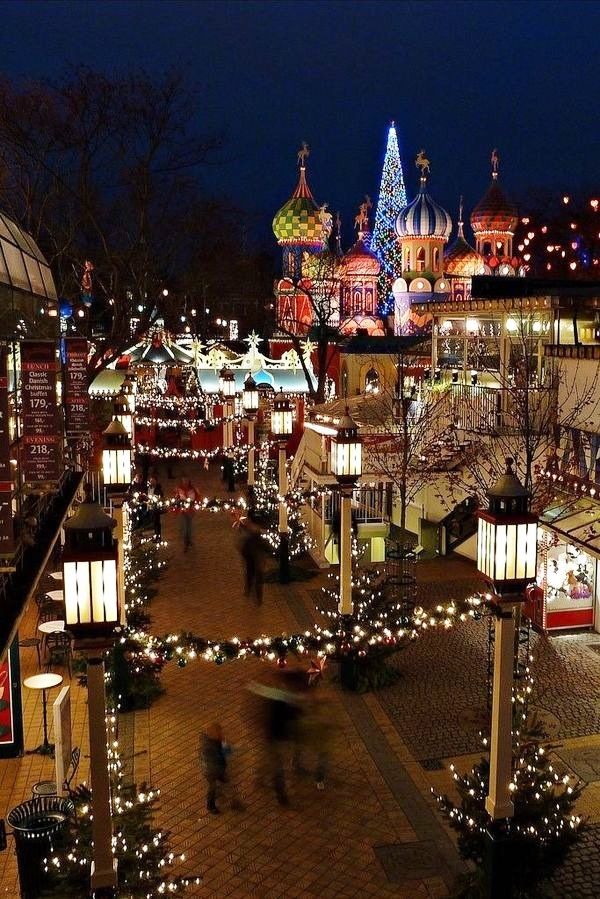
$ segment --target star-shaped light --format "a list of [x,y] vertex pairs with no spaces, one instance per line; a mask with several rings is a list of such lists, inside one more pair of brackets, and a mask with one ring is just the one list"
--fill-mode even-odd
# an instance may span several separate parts
[[319,657],[315,660],[311,659],[310,666],[308,670],[309,682],[309,686],[316,682],[319,678],[323,676],[326,665],[326,658],[324,655],[323,657]]

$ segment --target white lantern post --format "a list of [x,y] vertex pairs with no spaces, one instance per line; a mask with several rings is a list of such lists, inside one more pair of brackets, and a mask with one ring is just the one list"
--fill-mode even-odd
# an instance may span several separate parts
[[504,823],[514,812],[510,788],[512,780],[512,695],[515,655],[515,610],[524,599],[524,588],[535,579],[537,571],[537,519],[530,511],[530,495],[513,472],[513,459],[507,457],[505,473],[488,492],[489,508],[478,512],[477,568],[492,585],[494,595],[495,633],[489,787],[485,806],[492,822],[488,830],[487,875],[487,894],[494,899],[510,895],[510,862],[507,858],[508,842]]
[[117,521],[105,513],[97,502],[91,501],[89,492],[75,514],[64,523],[65,543],[63,554],[63,585],[65,601],[65,628],[74,635],[76,648],[87,657],[88,715],[89,720],[90,772],[94,804],[92,823],[93,857],[91,876],[92,893],[95,898],[114,896],[117,884],[117,869],[112,847],[112,813],[107,741],[104,654],[112,645],[115,629],[121,624],[120,593],[118,587],[118,549],[112,533]]
[[128,371],[124,380],[121,386],[121,392],[125,397],[127,403],[131,414],[135,413],[136,402],[137,384],[134,374]]
[[123,492],[131,485],[132,475],[132,456],[131,441],[125,427],[115,418],[108,426],[103,433],[103,452],[102,457],[104,489],[111,492]]
[[290,579],[289,558],[289,537],[287,508],[285,500],[288,490],[288,485],[286,461],[286,445],[293,432],[293,407],[291,402],[281,391],[275,396],[271,418],[271,434],[278,444],[278,486],[280,499],[279,506],[279,583],[288,583]]
[[255,421],[259,406],[259,392],[256,383],[250,374],[245,381],[242,396],[242,403],[245,415],[248,421],[248,469],[247,484],[252,487],[255,482],[255,440],[254,429]]
[[345,414],[339,421],[336,436],[331,439],[331,470],[340,485],[340,541],[339,550],[340,574],[339,613],[344,616],[353,615],[351,549],[352,541],[351,501],[353,490],[362,473],[362,441],[359,434],[359,429],[346,408]]
[[133,447],[134,439],[134,417],[127,399],[125,395],[122,394],[116,397],[113,407],[114,413],[114,417],[122,424],[126,431]]
[[235,378],[233,372],[225,366],[220,372],[219,377],[219,391],[223,399],[223,449],[226,450],[233,446],[233,424],[228,420],[230,415],[234,414],[235,408],[235,397],[236,391]]

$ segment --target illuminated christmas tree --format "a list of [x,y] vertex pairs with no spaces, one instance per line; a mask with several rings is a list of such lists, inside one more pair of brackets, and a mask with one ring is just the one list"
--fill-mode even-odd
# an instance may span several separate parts
[[376,254],[382,265],[379,286],[381,301],[381,313],[393,312],[393,297],[390,289],[394,281],[401,274],[401,254],[395,227],[398,214],[407,204],[407,199],[395,125],[393,121],[389,129],[375,220],[375,225],[371,242],[371,248]]

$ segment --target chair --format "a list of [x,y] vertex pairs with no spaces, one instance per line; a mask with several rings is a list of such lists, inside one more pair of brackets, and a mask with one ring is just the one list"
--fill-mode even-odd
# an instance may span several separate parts
[[[70,797],[71,793],[71,784],[77,772],[79,766],[81,751],[79,747],[74,747],[72,751],[70,761],[63,784],[63,789]],[[46,780],[35,783],[32,788],[32,796],[50,796],[57,795],[57,786],[55,781]]]
[[72,641],[71,634],[66,631],[47,634],[46,645],[47,658],[46,661],[46,671],[54,664],[62,664],[67,667],[70,679],[72,676],[71,664],[72,658]]
[[19,640],[19,647],[26,648],[35,647],[37,652],[38,662],[38,667],[41,667],[41,653],[40,649],[41,639],[35,636],[27,637]]

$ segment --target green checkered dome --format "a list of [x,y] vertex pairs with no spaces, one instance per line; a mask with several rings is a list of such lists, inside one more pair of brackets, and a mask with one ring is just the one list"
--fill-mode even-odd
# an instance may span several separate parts
[[322,222],[319,217],[319,210],[305,179],[305,167],[301,166],[298,184],[292,196],[276,214],[272,224],[273,231],[280,245],[295,245],[318,249],[323,247],[325,238]]

